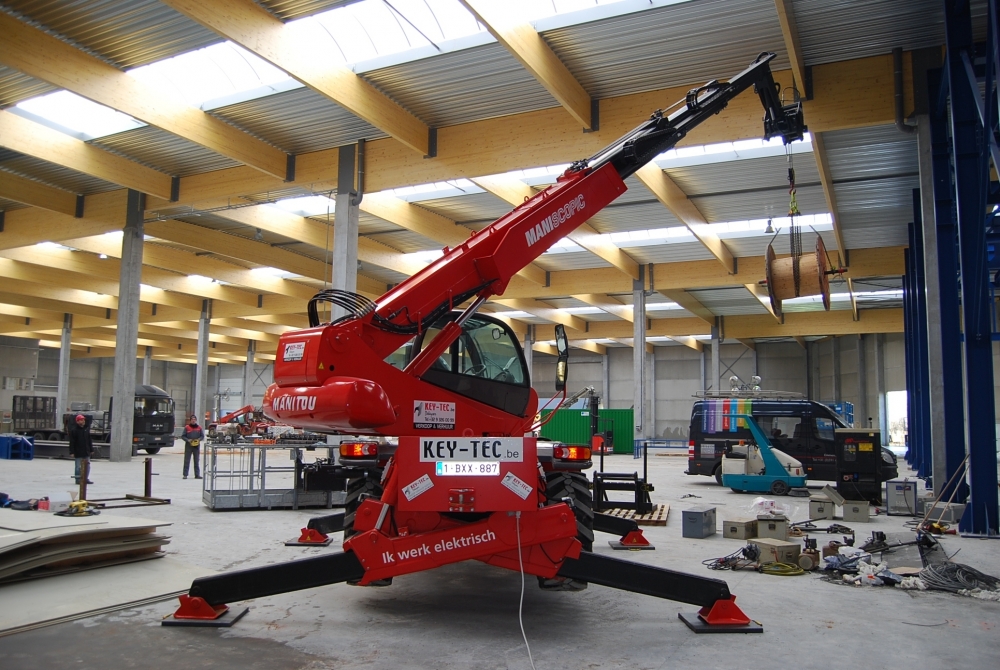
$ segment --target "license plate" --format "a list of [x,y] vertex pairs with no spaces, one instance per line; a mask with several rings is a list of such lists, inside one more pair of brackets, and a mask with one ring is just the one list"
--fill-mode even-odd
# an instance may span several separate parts
[[498,476],[500,473],[500,461],[476,462],[448,461],[438,461],[436,464],[436,475],[441,476]]

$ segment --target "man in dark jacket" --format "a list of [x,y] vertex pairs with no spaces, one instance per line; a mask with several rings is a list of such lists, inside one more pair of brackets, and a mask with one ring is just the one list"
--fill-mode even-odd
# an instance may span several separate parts
[[89,460],[94,449],[92,439],[89,429],[86,425],[86,417],[81,414],[77,414],[74,423],[70,428],[68,434],[69,448],[75,460],[75,471],[74,478],[78,485],[82,476],[86,473],[88,485],[94,483],[89,480]]
[[192,415],[189,420],[188,424],[184,427],[182,438],[185,444],[185,450],[183,470],[183,477],[185,480],[188,476],[190,462],[193,456],[194,464],[195,479],[201,479],[200,468],[200,445],[204,438],[204,432],[202,428],[198,423],[196,415]]

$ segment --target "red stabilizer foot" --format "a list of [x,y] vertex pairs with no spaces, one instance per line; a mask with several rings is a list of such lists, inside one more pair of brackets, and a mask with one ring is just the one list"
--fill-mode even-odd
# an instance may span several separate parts
[[710,625],[745,625],[750,623],[751,619],[735,604],[736,596],[731,596],[728,600],[718,600],[710,607],[703,607],[699,612],[699,617],[706,623]]
[[629,532],[629,533],[622,537],[620,541],[622,545],[629,546],[650,546],[650,542],[645,538],[641,529],[637,529]]
[[179,598],[181,605],[173,614],[174,619],[205,620],[215,620],[222,616],[229,610],[229,606],[224,604],[216,605],[210,605],[202,597],[193,597],[186,595],[181,595]]
[[306,528],[302,528],[300,537],[298,539],[298,543],[312,543],[321,544],[327,542],[329,538],[327,535],[315,529]]

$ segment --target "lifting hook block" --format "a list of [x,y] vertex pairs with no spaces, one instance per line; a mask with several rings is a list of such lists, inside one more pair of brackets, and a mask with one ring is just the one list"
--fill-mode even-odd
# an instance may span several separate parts
[[225,604],[211,605],[201,597],[192,597],[186,594],[179,596],[180,606],[173,614],[173,618],[177,619],[194,620],[215,620],[222,616],[229,610],[229,606]]

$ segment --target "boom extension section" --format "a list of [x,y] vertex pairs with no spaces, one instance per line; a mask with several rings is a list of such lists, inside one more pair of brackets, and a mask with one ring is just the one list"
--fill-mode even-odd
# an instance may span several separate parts
[[[264,409],[269,417],[314,430],[399,436],[420,434],[413,415],[416,400],[455,403],[460,417],[450,428],[437,426],[442,435],[522,435],[532,424],[538,398],[530,388],[522,350],[516,342],[507,348],[509,361],[492,369],[489,360],[473,360],[462,370],[453,369],[474,348],[480,352],[497,348],[479,346],[464,335],[470,329],[464,324],[485,300],[503,293],[513,276],[627,190],[623,179],[677,143],[706,119],[722,111],[734,97],[753,85],[763,105],[765,137],[780,136],[786,143],[801,138],[805,128],[799,103],[783,105],[769,65],[775,54],[763,53],[744,71],[727,82],[712,81],[690,91],[674,112],[655,111],[648,120],[590,158],[575,162],[552,184],[455,248],[445,248],[442,256],[374,301],[346,291],[325,290],[309,301],[310,329],[281,335],[275,367],[275,382],[264,397]],[[322,325],[319,306],[326,301],[342,309],[348,316]],[[450,320],[449,313],[472,298],[476,299],[459,320]],[[507,326],[497,323],[505,338],[517,340]],[[395,353],[403,359],[396,366],[386,361]],[[473,352],[473,358],[486,359],[489,355]]]

